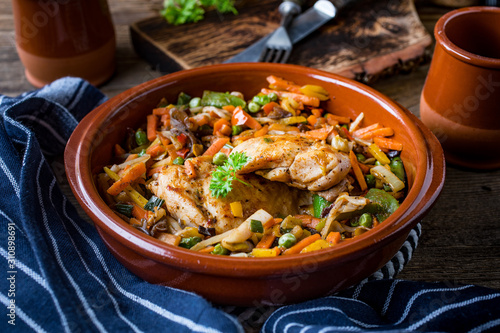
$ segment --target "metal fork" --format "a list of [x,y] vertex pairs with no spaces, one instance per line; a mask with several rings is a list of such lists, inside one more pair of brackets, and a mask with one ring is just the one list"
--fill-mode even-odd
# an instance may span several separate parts
[[268,40],[260,56],[259,61],[263,62],[282,63],[286,63],[291,53],[293,45],[288,35],[287,29],[293,18],[301,12],[301,5],[304,0],[284,0],[279,7],[279,11],[282,17],[280,25]]

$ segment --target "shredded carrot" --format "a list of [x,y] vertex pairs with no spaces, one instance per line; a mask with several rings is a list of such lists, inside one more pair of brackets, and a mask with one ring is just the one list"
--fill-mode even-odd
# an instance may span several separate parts
[[355,130],[353,133],[354,136],[361,138],[368,133],[376,129],[382,128],[383,127],[380,123],[376,123],[369,126]]
[[374,139],[374,143],[376,144],[382,149],[396,150],[400,151],[403,149],[403,145],[401,142],[397,141],[394,139],[385,138],[381,137],[375,137]]
[[119,144],[115,144],[114,148],[114,152],[115,156],[120,156],[126,154],[126,152]]
[[229,142],[229,138],[227,137],[220,137],[214,141],[211,145],[203,154],[203,156],[213,156],[221,150],[223,146]]
[[348,130],[349,129],[347,129],[344,127],[340,127],[340,129],[344,134],[350,141],[354,141],[353,137],[350,134]]
[[224,106],[221,108],[227,111],[232,113],[232,111],[233,113],[236,107],[232,105],[227,105],[225,106]]
[[272,112],[275,107],[279,106],[279,104],[275,102],[271,101],[263,106],[262,108],[265,114],[268,115]]
[[266,79],[269,83],[271,85],[275,88],[285,90],[296,93],[301,93],[300,88],[302,88],[298,85],[290,81],[285,80],[279,77],[273,76],[275,75],[271,75],[266,78]]
[[148,154],[153,158],[154,158],[164,153],[166,150],[164,146],[160,144],[155,144],[155,145],[148,147],[146,151],[146,154]]
[[322,128],[305,132],[301,132],[299,135],[303,137],[309,138],[315,140],[326,140],[333,129],[333,127],[329,126],[327,126]]
[[355,153],[351,150],[349,154],[349,156],[351,163],[352,169],[354,172],[354,174],[359,185],[362,191],[364,191],[367,189],[367,185],[363,173],[360,168]]
[[300,251],[309,245],[320,239],[321,237],[319,233],[316,233],[301,240],[293,246],[283,252],[283,255],[288,255],[300,253]]
[[363,173],[363,174],[367,174],[370,173],[370,167],[362,163],[358,163],[358,165]]
[[204,248],[198,251],[198,252],[203,253],[208,253],[212,252],[215,248],[215,246],[208,246]]
[[341,239],[341,235],[340,232],[335,232],[333,231],[329,233],[326,239],[326,241],[330,243],[331,245],[335,245],[339,243]]
[[311,228],[316,228],[316,227],[319,223],[321,220],[321,219],[314,217],[310,215],[305,214],[303,215],[295,215],[294,217],[298,218],[298,219],[302,220],[302,225]]
[[117,195],[127,187],[134,181],[143,175],[146,171],[146,163],[137,163],[132,166],[125,171],[120,179],[115,182],[107,191],[111,195]]
[[235,110],[232,117],[231,121],[231,125],[235,126],[236,125],[245,125],[252,129],[256,129],[257,130],[261,128],[262,126],[251,116],[240,107],[238,106]]
[[349,124],[351,121],[350,117],[340,116],[329,113],[328,118],[335,120],[339,123],[345,124]]
[[147,116],[147,137],[149,141],[154,141],[156,138],[156,130],[158,126],[159,122],[159,120],[157,116],[153,114],[151,114]]
[[297,93],[285,91],[273,90],[265,88],[264,87],[261,91],[261,92],[267,95],[268,94],[273,93],[277,94],[280,98],[291,98],[300,103],[300,102],[306,105],[317,107],[320,105],[320,101],[317,97],[307,96],[300,93]]
[[265,233],[259,242],[256,246],[258,248],[265,248],[269,249],[272,245],[276,237],[272,232],[269,232]]
[[260,137],[266,134],[267,134],[269,126],[267,125],[263,126],[261,129],[257,130],[254,134],[254,137]]

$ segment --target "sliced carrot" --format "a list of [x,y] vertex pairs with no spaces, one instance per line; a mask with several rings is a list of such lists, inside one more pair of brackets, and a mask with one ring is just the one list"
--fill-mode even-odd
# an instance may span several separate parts
[[387,138],[379,137],[375,137],[374,139],[374,143],[376,144],[382,149],[396,150],[401,151],[403,148],[403,144],[400,142],[396,140]]
[[155,145],[148,147],[146,151],[146,154],[148,154],[153,158],[154,158],[164,153],[166,150],[164,146],[160,144],[155,144]]
[[211,253],[215,248],[215,246],[208,246],[198,251],[200,253]]
[[267,248],[267,249],[271,248],[272,245],[276,237],[272,232],[268,232],[266,233],[265,233],[259,242],[256,246],[258,248]]
[[326,241],[330,243],[331,245],[335,245],[339,243],[341,239],[341,235],[340,232],[335,232],[333,231],[329,233],[326,239]]
[[383,137],[390,136],[394,135],[394,132],[392,128],[385,127],[381,127],[383,128],[374,129],[365,133],[360,136],[359,137],[364,140],[373,139],[371,138],[378,137]]
[[301,93],[300,90],[300,86],[290,81],[285,80],[279,77],[272,75],[271,75],[266,78],[270,85],[277,89],[281,89],[289,91],[296,93]]
[[330,115],[326,116],[333,120],[335,120],[339,123],[345,124],[349,124],[351,121],[352,120],[348,117],[335,115],[330,113],[329,114]]
[[221,128],[217,131],[215,135],[218,136],[230,136],[232,133],[232,127],[228,124],[223,124]]
[[162,145],[166,148],[171,143],[170,139],[165,136],[160,132],[157,132],[157,136],[159,139]]
[[371,125],[354,131],[353,134],[355,136],[361,138],[368,133],[373,130],[378,129],[383,127],[380,123],[376,123]]
[[232,105],[227,105],[225,106],[224,106],[221,108],[227,111],[232,113],[232,111],[233,113],[236,107]]
[[363,174],[367,174],[370,173],[370,167],[362,163],[358,163],[358,165],[363,173]]
[[135,203],[132,202],[133,207],[132,212],[132,216],[139,220],[146,219],[147,219],[149,214],[148,211],[141,207]]
[[351,150],[349,154],[349,156],[351,163],[352,169],[360,187],[363,192],[367,189],[367,185],[363,173],[360,168],[355,153]]
[[186,160],[184,164],[185,168],[185,172],[188,177],[188,178],[192,179],[196,178],[197,174],[196,169],[194,163],[190,160]]
[[217,135],[218,132],[220,132],[224,124],[225,125],[230,127],[230,123],[225,119],[221,118],[214,123],[213,128],[213,135]]
[[332,114],[328,113],[325,116],[325,118],[328,124],[332,126],[335,126],[339,124],[339,121],[335,119],[335,118]]
[[332,131],[334,127],[328,126],[322,128],[305,132],[301,132],[299,135],[303,137],[309,138],[315,140],[326,140]]
[[165,168],[165,165],[161,166],[155,168],[152,168],[148,169],[147,174],[148,177],[152,177],[151,176],[156,173],[160,173],[163,168]]
[[170,115],[170,110],[173,106],[174,105],[170,105],[166,107],[162,107],[153,109],[153,114],[158,116],[169,115]]
[[323,116],[322,115],[324,111],[323,109],[313,108],[312,110],[311,108],[311,112],[315,117],[319,118]]
[[131,154],[126,158],[125,162],[132,160],[140,156],[137,155],[139,154]]
[[313,216],[305,214],[301,215],[295,215],[294,217],[298,218],[298,219],[302,220],[302,225],[306,227],[312,228],[314,229],[318,225],[321,220],[321,219],[313,217]]
[[236,125],[245,125],[252,129],[256,129],[257,130],[261,128],[262,126],[251,116],[240,107],[238,106],[235,110],[232,117],[231,121],[231,125],[235,126]]
[[283,252],[283,255],[288,255],[300,253],[300,251],[306,247],[307,246],[313,243],[317,240],[321,238],[320,234],[318,233],[307,237],[301,240],[293,246]]
[[263,106],[262,108],[265,114],[268,115],[272,112],[275,107],[279,107],[279,104],[275,102],[271,101]]
[[132,166],[125,171],[120,179],[115,182],[107,191],[111,195],[117,195],[127,187],[134,181],[143,175],[146,171],[146,163],[137,163]]
[[340,129],[349,140],[352,141],[354,140],[352,136],[350,134],[348,130],[349,129],[347,129],[344,127],[340,127]]
[[273,90],[265,88],[264,87],[261,91],[261,92],[267,95],[268,94],[273,93],[277,94],[280,98],[291,98],[300,103],[300,102],[306,105],[317,107],[320,105],[320,100],[316,97],[308,96],[298,93],[291,92],[285,91]]
[[119,144],[115,144],[114,148],[114,152],[115,156],[120,156],[126,154],[126,152]]
[[263,224],[264,229],[267,229],[272,227],[277,224],[281,223],[284,220],[281,218],[274,218],[270,220]]
[[170,126],[170,115],[162,115],[160,119],[161,123],[162,123],[163,127],[165,127],[165,128]]
[[316,123],[318,119],[316,116],[312,115],[311,115],[307,117],[307,121],[310,125],[314,126]]
[[156,132],[159,122],[159,120],[157,116],[153,114],[151,114],[147,116],[147,128],[146,126],[147,132],[147,137],[149,141],[154,141],[156,138]]
[[258,130],[254,133],[254,137],[260,137],[266,134],[267,134],[269,127],[270,126],[266,125],[264,126],[260,129]]
[[229,138],[227,137],[220,137],[216,139],[207,150],[203,153],[203,156],[213,156],[221,150],[223,146],[229,142]]

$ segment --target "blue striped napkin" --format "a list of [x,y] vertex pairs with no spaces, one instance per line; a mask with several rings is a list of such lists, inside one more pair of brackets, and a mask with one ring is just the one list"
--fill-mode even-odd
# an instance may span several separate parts
[[[500,325],[500,295],[497,291],[475,286],[451,286],[443,283],[433,284],[386,279],[393,278],[410,258],[418,240],[420,228],[414,229],[402,249],[383,269],[353,288],[331,296],[299,304],[277,308],[245,308],[218,307],[192,293],[147,283],[129,272],[108,252],[93,226],[84,221],[61,191],[53,170],[49,164],[51,158],[62,154],[67,140],[78,123],[87,113],[106,99],[102,93],[84,81],[74,78],[63,78],[41,89],[13,98],[0,95],[0,190],[3,196],[0,202],[0,269],[1,273],[0,298],[4,310],[0,320],[0,331],[73,332],[236,332],[253,331],[262,327],[262,332],[395,331],[404,329],[426,331],[474,331],[493,330]],[[251,316],[258,316],[259,327],[249,324]]]

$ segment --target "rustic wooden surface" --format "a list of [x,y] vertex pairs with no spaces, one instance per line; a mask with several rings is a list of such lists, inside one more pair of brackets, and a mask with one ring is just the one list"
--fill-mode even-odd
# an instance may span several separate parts
[[[446,281],[450,283],[470,283],[500,289],[500,170],[485,172],[476,172],[448,166],[446,182],[441,196],[430,213],[422,222],[422,235],[417,249],[411,261],[398,277],[403,279],[431,281]],[[162,0],[109,0],[111,10],[117,33],[117,71],[113,78],[101,87],[102,91],[111,97],[124,90],[161,75],[134,53],[129,37],[129,24],[154,15],[160,8]],[[22,66],[15,51],[12,14],[10,0],[0,0],[0,93],[12,96],[34,88],[25,80]],[[419,98],[428,68],[428,63],[416,68],[410,73],[397,75],[379,80],[372,87],[391,97],[417,115],[419,114]],[[431,33],[436,20],[449,9],[429,6],[424,3],[417,3],[417,12],[427,30]],[[60,179],[63,180],[63,169],[59,160],[52,164]]]
[[[432,44],[432,38],[420,21],[414,7],[412,0],[385,2],[377,0],[363,0],[355,5],[340,11],[335,19],[331,20],[310,36],[295,45],[288,62],[314,68],[318,68],[365,82],[373,82],[380,77],[394,74],[400,71],[407,71],[428,59],[427,49]],[[277,8],[281,0],[261,0],[258,7],[251,1],[244,1],[239,8],[240,14],[219,16],[214,12],[208,13],[205,20],[196,23],[197,29],[193,30],[192,25],[173,26],[157,15],[131,24],[131,36],[135,51],[152,66],[167,72],[220,63],[235,55],[277,28],[280,18]],[[304,9],[312,5],[313,1],[307,1]]]

